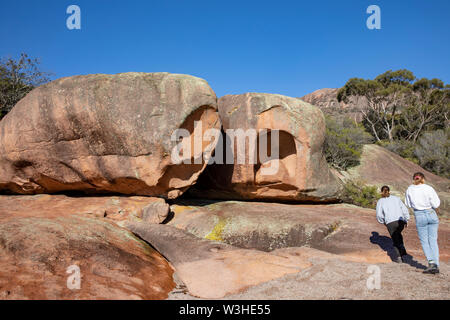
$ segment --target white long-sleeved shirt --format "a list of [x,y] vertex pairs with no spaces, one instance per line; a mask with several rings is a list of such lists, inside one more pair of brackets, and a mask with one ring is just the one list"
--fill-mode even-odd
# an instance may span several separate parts
[[376,216],[379,223],[384,224],[388,224],[395,221],[402,220],[406,222],[410,219],[410,217],[408,209],[401,200],[401,199],[395,196],[390,195],[389,197],[385,197],[378,200],[376,208]]
[[424,210],[433,208],[434,209],[438,208],[440,204],[440,200],[435,190],[430,186],[426,184],[420,184],[418,185],[410,185],[406,191],[405,200],[407,206],[416,210]]

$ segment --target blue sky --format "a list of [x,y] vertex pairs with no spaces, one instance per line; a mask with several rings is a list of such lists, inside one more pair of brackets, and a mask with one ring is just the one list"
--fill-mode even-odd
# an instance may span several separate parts
[[[185,73],[206,79],[218,96],[251,92],[276,93],[299,97],[321,88],[342,86],[351,77],[372,78],[388,69],[408,68],[418,77],[436,77],[450,83],[450,0],[389,0],[294,1],[174,0],[145,1],[129,0],[58,0],[12,1],[0,0],[0,56],[18,57],[21,51],[42,60],[41,68],[54,73],[56,78],[80,74],[101,73],[111,74],[131,71]],[[68,30],[66,26],[67,6],[75,4],[81,8],[81,30]],[[368,15],[365,8],[376,3],[381,9],[381,30],[370,30],[365,26]]]

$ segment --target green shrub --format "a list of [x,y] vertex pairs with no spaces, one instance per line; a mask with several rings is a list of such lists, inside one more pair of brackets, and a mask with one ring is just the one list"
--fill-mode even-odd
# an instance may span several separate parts
[[363,126],[348,118],[337,118],[327,115],[325,116],[326,124],[326,137],[324,143],[324,153],[328,163],[340,170],[345,170],[348,168],[359,164],[359,160],[361,156],[362,148],[364,144],[371,143],[373,139],[370,134],[366,132]]
[[344,202],[353,204],[359,206],[369,208],[375,208],[378,200],[381,196],[378,191],[376,186],[372,186],[366,185],[360,181],[349,181],[344,185],[343,200]]
[[415,154],[419,160],[420,166],[438,175],[445,177],[450,178],[450,163],[449,159],[450,151],[450,129],[448,128],[445,130],[440,130],[425,132],[418,140],[415,150]]

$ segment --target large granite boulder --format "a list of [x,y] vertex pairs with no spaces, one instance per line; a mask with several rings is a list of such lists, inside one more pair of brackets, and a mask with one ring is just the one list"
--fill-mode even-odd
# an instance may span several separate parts
[[[217,97],[206,81],[192,76],[166,73],[124,73],[114,75],[99,74],[62,78],[34,89],[14,107],[12,111],[0,122],[0,189],[22,194],[46,193],[73,190],[95,193],[118,193],[176,198],[193,184],[206,165],[205,161],[189,164],[172,162],[172,152],[179,141],[170,138],[178,128],[186,129],[191,135],[185,139],[192,140],[199,129],[201,134],[211,128],[221,128],[217,110]],[[215,143],[200,145],[206,156],[212,152]],[[196,121],[201,121],[202,126],[194,126]],[[191,156],[197,159],[200,155],[196,153]]]
[[[227,95],[219,99],[219,112],[224,134],[223,149],[218,145],[215,151],[215,163],[209,165],[195,187],[190,190],[190,194],[210,198],[233,199],[263,199],[287,201],[332,201],[336,199],[340,189],[340,184],[330,170],[322,152],[325,135],[325,123],[323,113],[317,108],[299,99],[274,94],[256,93],[248,93],[239,95]],[[221,150],[224,164],[219,164],[217,154]],[[239,130],[247,134],[247,138],[237,138]],[[245,155],[244,160],[239,160],[239,152]],[[250,147],[253,141],[256,148]]]

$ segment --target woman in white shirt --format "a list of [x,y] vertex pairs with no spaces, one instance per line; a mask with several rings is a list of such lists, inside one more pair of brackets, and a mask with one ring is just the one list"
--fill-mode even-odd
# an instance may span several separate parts
[[424,183],[425,176],[422,172],[418,172],[413,175],[413,184],[408,187],[405,198],[406,205],[414,210],[414,213],[418,235],[425,255],[430,266],[423,272],[434,274],[439,273],[439,250],[437,241],[439,220],[436,212],[440,204],[439,198],[435,190],[430,186]]

